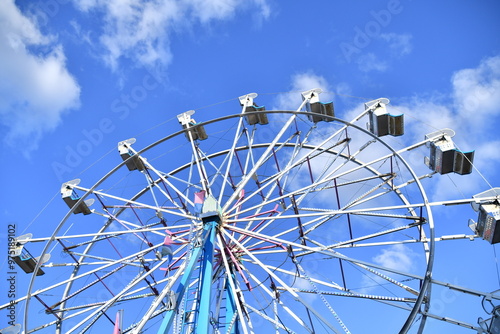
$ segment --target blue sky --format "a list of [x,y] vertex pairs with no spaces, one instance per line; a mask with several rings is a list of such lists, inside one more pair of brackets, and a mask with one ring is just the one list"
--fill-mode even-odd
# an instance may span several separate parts
[[[435,176],[425,182],[429,197],[435,201],[469,197],[489,188],[482,176],[494,187],[500,185],[498,172],[500,137],[498,126],[500,118],[500,4],[496,1],[421,1],[399,0],[342,3],[329,1],[298,2],[219,0],[156,1],[44,0],[31,2],[0,0],[0,145],[2,200],[0,215],[4,223],[16,224],[18,234],[31,232],[38,236],[48,236],[67,210],[59,195],[61,183],[78,177],[88,186],[119,162],[115,144],[122,140],[136,136],[142,147],[163,135],[179,130],[176,114],[195,108],[197,120],[204,121],[227,113],[232,107],[212,107],[217,103],[231,100],[235,113],[240,112],[236,97],[252,92],[259,92],[259,100],[269,109],[295,109],[300,101],[300,91],[320,87],[334,100],[339,116],[348,119],[361,112],[362,99],[388,97],[395,110],[407,114],[407,132],[404,138],[392,141],[403,146],[420,140],[435,128],[453,128],[457,133],[455,140],[460,149],[476,151],[476,171],[467,176]],[[491,291],[500,288],[492,245],[477,239],[463,247],[461,242],[444,249],[437,258],[446,260],[436,265],[436,279],[454,281],[473,289]],[[437,292],[441,297],[443,314],[474,323],[480,308],[480,298],[463,301],[458,296]],[[468,234],[467,219],[476,218],[473,210],[438,209],[439,234]],[[418,172],[426,172],[422,156],[410,156],[410,162]],[[19,286],[25,286],[27,278],[19,276]],[[5,228],[0,233],[3,242],[7,233]],[[474,304],[469,311],[464,305]]]

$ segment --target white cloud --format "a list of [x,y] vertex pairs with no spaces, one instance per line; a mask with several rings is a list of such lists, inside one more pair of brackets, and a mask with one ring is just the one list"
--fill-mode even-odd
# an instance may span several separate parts
[[473,128],[477,129],[476,125],[485,125],[489,116],[500,115],[500,55],[483,60],[478,67],[460,70],[455,73],[452,78],[453,91],[453,95],[455,102],[455,106],[460,117],[467,120],[467,124],[472,125]]
[[372,258],[375,263],[387,268],[398,270],[405,272],[410,272],[414,266],[414,259],[416,255],[412,250],[404,245],[400,244],[396,244],[381,250],[381,252]]
[[5,139],[11,145],[24,148],[26,154],[37,147],[38,141],[45,132],[53,130],[61,121],[61,115],[68,110],[79,106],[80,87],[66,68],[66,61],[62,47],[53,43],[53,38],[43,35],[34,23],[20,12],[12,0],[4,1],[0,17],[0,75],[3,79],[0,83],[0,123],[8,129]]
[[411,41],[413,35],[407,34],[386,33],[378,35],[376,40],[381,41],[381,51],[376,53],[372,52],[361,53],[355,60],[359,70],[363,72],[383,72],[387,71],[394,60],[411,53],[413,47]]
[[[238,9],[247,7],[251,4],[242,0],[188,0],[184,1],[164,0],[156,0],[140,2],[129,0],[77,0],[77,5],[81,10],[90,12],[97,11],[104,14],[104,23],[103,32],[99,39],[99,43],[103,45],[106,50],[103,56],[106,64],[114,70],[118,69],[120,61],[124,58],[130,59],[142,66],[152,67],[158,64],[167,65],[172,61],[172,53],[170,47],[170,40],[172,33],[178,30],[191,27],[195,23],[207,24],[212,21],[232,19]],[[267,18],[270,14],[270,8],[265,0],[255,0],[251,2],[258,8],[259,18]]]
[[388,65],[386,61],[381,60],[373,53],[367,53],[358,57],[356,61],[360,70],[364,72],[369,72],[373,71],[382,72],[386,71],[388,69]]
[[338,84],[337,84],[335,88],[335,94],[339,95],[340,97],[351,96],[353,95],[352,90],[348,83],[342,82]]
[[[373,263],[377,264],[383,267],[409,273],[413,272],[417,266],[415,262],[418,258],[419,254],[403,244],[395,244],[380,250],[372,259]],[[384,285],[388,282],[381,277],[370,272],[366,271],[360,280],[361,288],[357,290],[360,293],[371,293],[375,291],[379,285]],[[390,274],[389,276],[396,279],[398,275]],[[377,272],[381,272],[381,270],[377,270]]]
[[410,54],[413,48],[411,43],[412,35],[408,34],[385,33],[387,34],[380,34],[380,38],[388,43],[389,48],[393,53],[394,56],[402,56]]
[[[294,284],[289,286],[296,288],[300,290],[304,290],[309,291],[314,290],[314,288],[311,284],[306,278],[302,277],[294,277],[288,276],[289,285],[293,283]],[[301,293],[300,296],[305,302],[309,304],[313,304],[313,302],[319,298],[319,295],[318,295],[314,293]]]
[[278,95],[275,104],[275,109],[280,110],[296,110],[302,102],[302,98],[301,93],[315,88],[320,88],[324,92],[320,96],[320,100],[325,101],[323,102],[331,101],[332,97],[331,91],[330,86],[326,79],[311,72],[306,72],[302,73],[299,73],[292,76],[291,88],[289,92]]
[[434,131],[446,128],[456,128],[456,123],[457,119],[450,104],[443,101],[438,97],[434,96],[415,96],[410,99],[408,103],[403,106],[394,105],[395,109],[408,115],[407,120],[409,122],[405,122],[405,137],[411,137],[412,142],[415,142],[423,140],[425,135]]
[[[245,4],[245,1],[237,0],[188,0],[184,2],[191,10],[193,16],[203,23],[206,23],[212,20],[224,20],[233,17],[237,9]],[[266,19],[270,14],[270,8],[265,0],[254,0],[255,4],[259,7],[259,15]]]

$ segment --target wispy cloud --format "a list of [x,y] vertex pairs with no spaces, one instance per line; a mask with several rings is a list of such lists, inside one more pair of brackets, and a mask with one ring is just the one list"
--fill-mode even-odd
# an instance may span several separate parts
[[488,123],[484,124],[488,117],[500,115],[500,56],[495,56],[483,60],[478,67],[474,68],[465,69],[455,72],[452,78],[453,94],[456,109],[458,113],[464,120],[467,119],[466,124],[475,129],[480,134],[484,132],[483,129],[477,128],[476,125],[488,125]]
[[[372,262],[386,268],[397,270],[403,272],[411,272],[415,270],[416,265],[419,255],[407,246],[400,244],[396,244],[380,250],[372,258]],[[379,285],[384,285],[388,282],[379,276],[369,272],[365,272],[365,275],[361,276],[361,282],[360,280],[361,287],[357,292],[364,293],[370,293],[376,290]],[[389,274],[390,277],[395,278],[396,274]]]
[[387,34],[381,34],[380,37],[383,41],[387,42],[389,49],[394,53],[392,54],[399,57],[407,55],[411,53],[413,47],[411,43],[412,35],[408,34],[385,33]]
[[140,2],[128,0],[76,0],[77,6],[83,11],[91,13],[97,12],[103,15],[104,19],[103,31],[99,38],[98,43],[104,47],[103,58],[106,64],[114,70],[118,69],[121,60],[126,59],[130,60],[141,66],[152,67],[159,63],[165,66],[171,63],[173,55],[170,45],[170,38],[174,32],[184,29],[188,29],[198,22],[205,25],[213,21],[231,19],[239,8],[247,9],[252,5],[257,8],[258,17],[266,19],[270,14],[270,8],[265,0],[255,0],[251,2],[247,2],[240,0],[189,0],[180,2],[172,0],[156,0]]
[[409,34],[386,33],[378,35],[376,40],[378,43],[380,48],[378,52],[367,52],[358,56],[355,61],[357,64],[360,71],[365,72],[384,72],[388,70],[396,59],[409,55],[412,51],[413,47],[411,41],[413,36]]
[[308,71],[293,75],[291,79],[290,90],[286,93],[278,95],[275,101],[275,109],[280,110],[296,110],[302,102],[301,92],[316,88],[322,89],[325,93],[321,94],[320,98],[324,101],[328,101],[332,99],[332,95],[327,92],[331,92],[330,85],[324,77],[315,74],[312,72]]
[[417,255],[409,248],[404,245],[400,244],[396,244],[384,249],[383,249],[376,255],[373,258],[373,262],[387,268],[399,270],[405,272],[410,272],[414,266],[414,260]]
[[54,42],[54,38],[42,34],[33,21],[23,15],[12,0],[3,1],[2,11],[0,11],[0,76],[2,80],[0,84],[0,121],[8,130],[4,139],[13,147],[22,148],[26,155],[38,146],[38,141],[44,133],[53,130],[61,121],[62,114],[79,106],[80,87],[66,67],[66,59],[62,47]]
[[388,63],[385,61],[381,60],[373,53],[366,53],[366,54],[359,56],[356,61],[358,65],[358,68],[363,72],[370,72],[374,71],[379,72],[383,72],[387,70],[388,68]]
[[[245,1],[237,0],[189,0],[184,2],[186,6],[185,10],[191,12],[193,17],[197,18],[201,23],[206,23],[212,20],[222,20],[230,18],[234,16],[238,8],[245,8]],[[268,18],[271,12],[270,7],[266,1],[267,0],[252,0],[254,1],[249,1],[247,5],[253,2],[257,7],[258,11],[258,15],[264,18]]]

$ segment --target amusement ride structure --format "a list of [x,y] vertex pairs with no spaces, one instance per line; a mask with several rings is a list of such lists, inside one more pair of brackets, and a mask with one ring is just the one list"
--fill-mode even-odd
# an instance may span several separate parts
[[[27,234],[17,237],[13,258],[23,271],[32,274],[27,294],[14,302],[24,305],[22,323],[5,329],[0,333],[257,333],[356,333],[357,322],[368,321],[374,333],[423,332],[430,321],[438,321],[481,333],[500,333],[498,303],[500,294],[473,290],[433,277],[436,243],[446,240],[484,239],[493,244],[500,241],[500,188],[492,188],[467,199],[435,201],[429,199],[422,183],[435,175],[453,173],[463,175],[473,172],[474,152],[460,151],[453,141],[454,131],[448,129],[433,131],[416,143],[395,149],[393,142],[405,133],[404,114],[390,114],[389,100],[384,98],[368,101],[353,120],[346,121],[336,117],[333,102],[320,102],[320,88],[301,92],[302,102],[295,111],[270,111],[256,104],[257,93],[240,96],[240,112],[207,121],[195,122],[193,110],[178,115],[179,130],[146,146],[132,138],[118,143],[118,164],[91,186],[86,186],[78,179],[66,182],[61,186],[61,196],[70,209],[48,238]],[[433,313],[433,292],[438,286],[481,298],[490,316],[474,324]],[[432,207],[471,204],[469,225],[473,234],[448,236],[436,235]],[[407,162],[414,151],[424,152],[426,166],[423,174]],[[397,254],[393,258],[405,259],[402,254],[413,254],[412,264],[383,262],[377,254]],[[41,254],[31,255],[29,250],[35,242],[45,243]],[[46,277],[56,277],[56,283],[47,284]]]

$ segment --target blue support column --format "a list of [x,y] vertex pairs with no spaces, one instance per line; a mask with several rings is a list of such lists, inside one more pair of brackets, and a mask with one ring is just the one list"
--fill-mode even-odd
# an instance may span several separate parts
[[196,327],[195,333],[204,334],[208,333],[210,322],[210,313],[212,285],[213,266],[214,244],[216,233],[216,228],[218,221],[218,216],[217,219],[205,221],[205,226],[208,226],[209,230],[209,234],[203,248],[204,253],[201,274],[200,294],[198,320]]
[[[195,332],[204,334],[208,333],[208,328],[210,321],[210,302],[212,278],[214,245],[215,237],[218,224],[220,222],[220,218],[217,214],[208,216],[203,218],[204,226],[204,231],[202,239],[202,243],[193,249],[189,262],[178,286],[176,290],[176,305],[180,304],[185,293],[189,285],[194,269],[197,267],[200,257],[202,257],[202,269],[200,277],[201,283],[201,298],[198,307],[198,321]],[[167,334],[172,324],[176,311],[177,306],[173,309],[165,312],[165,316],[157,333],[160,334]]]
[[176,305],[174,309],[165,312],[165,316],[159,329],[157,333],[160,334],[166,334],[170,327],[174,318],[177,306],[181,303],[184,294],[188,286],[193,272],[202,253],[202,247],[196,247],[191,255],[190,261],[186,268],[183,276],[176,291],[176,296],[177,298],[175,304]]
[[[235,298],[235,296],[236,292],[231,288],[231,284],[227,280],[226,285],[226,287],[225,287],[227,295],[226,302],[226,320],[229,322],[231,321],[237,311],[236,303],[238,302]],[[229,333],[232,334],[238,334],[240,333],[239,328],[239,322],[238,318],[237,318]],[[234,278],[234,274],[231,273],[231,275],[228,275],[228,280],[230,279],[234,282],[235,282]]]

